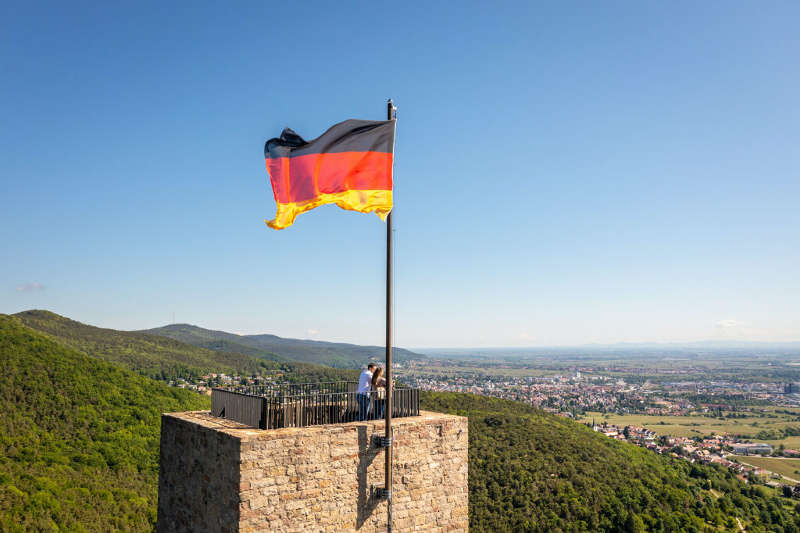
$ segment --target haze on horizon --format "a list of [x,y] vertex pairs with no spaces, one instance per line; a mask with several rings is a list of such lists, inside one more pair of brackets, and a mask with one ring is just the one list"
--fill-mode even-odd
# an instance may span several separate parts
[[800,136],[798,3],[705,2],[658,5],[618,2],[580,6],[509,3],[500,8],[392,4],[275,6],[243,1],[235,9],[200,3],[191,7],[145,3],[75,7],[61,3],[7,6],[0,20],[0,63],[7,75],[0,89],[4,105],[0,152],[0,313],[44,308],[85,323],[119,329],[145,329],[179,321],[224,331],[380,345],[383,341],[384,226],[376,217],[344,212],[330,205],[301,216],[293,227],[277,233],[264,226],[275,210],[262,155],[263,142],[288,126],[309,139],[346,118],[383,118],[385,98],[392,97],[399,107],[395,173],[395,341],[401,347],[514,347],[714,340],[800,342]]

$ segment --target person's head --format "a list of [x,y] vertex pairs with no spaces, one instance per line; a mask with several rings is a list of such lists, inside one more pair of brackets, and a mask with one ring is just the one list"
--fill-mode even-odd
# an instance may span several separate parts
[[377,386],[378,381],[381,377],[383,373],[383,368],[381,367],[377,367],[374,371],[372,375],[372,384],[373,386]]
[[375,370],[375,364],[371,363],[370,362],[367,366],[367,370],[371,373],[373,373]]

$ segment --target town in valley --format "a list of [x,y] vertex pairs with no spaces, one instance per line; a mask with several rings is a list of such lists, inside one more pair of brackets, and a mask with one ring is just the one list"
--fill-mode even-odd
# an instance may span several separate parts
[[433,350],[429,359],[411,361],[396,370],[399,379],[419,389],[443,392],[467,392],[523,402],[584,424],[612,439],[623,440],[649,449],[656,453],[667,454],[693,462],[716,464],[728,468],[744,480],[783,487],[784,493],[800,495],[800,456],[800,345],[770,347],[680,348],[641,348],[573,350]]

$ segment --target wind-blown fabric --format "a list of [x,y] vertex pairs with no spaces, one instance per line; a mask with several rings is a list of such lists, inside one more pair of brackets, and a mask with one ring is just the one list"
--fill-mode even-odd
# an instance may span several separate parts
[[351,119],[335,125],[314,140],[306,141],[289,128],[284,129],[280,137],[271,139],[265,143],[265,159],[277,207],[276,218],[265,222],[273,229],[283,229],[292,225],[298,215],[323,204],[335,204],[344,209],[368,213],[375,212],[383,221],[392,209],[392,178],[395,120],[381,121],[368,121]]

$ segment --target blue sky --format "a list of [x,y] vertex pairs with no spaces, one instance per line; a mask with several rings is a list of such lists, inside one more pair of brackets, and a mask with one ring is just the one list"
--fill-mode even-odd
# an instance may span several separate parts
[[383,119],[388,96],[399,106],[395,170],[395,327],[398,346],[512,346],[713,339],[800,340],[800,31],[800,3],[717,2],[487,3],[234,3],[4,3],[0,9],[0,114],[0,313],[43,307],[87,323],[123,329],[149,328],[176,320],[231,331],[382,344],[383,337],[384,225],[376,218],[326,206],[301,216],[293,227],[277,233],[263,225],[276,212],[263,159],[263,142],[288,125],[308,139],[346,118]]

